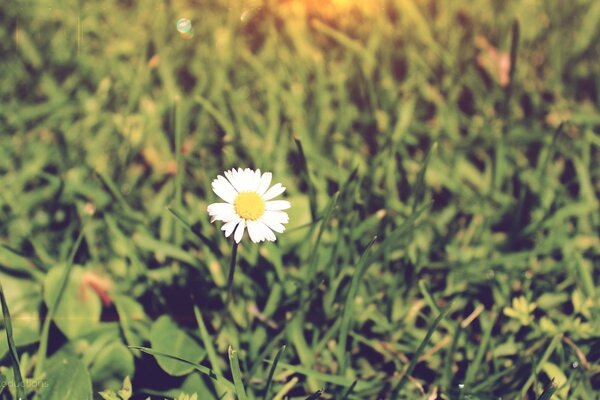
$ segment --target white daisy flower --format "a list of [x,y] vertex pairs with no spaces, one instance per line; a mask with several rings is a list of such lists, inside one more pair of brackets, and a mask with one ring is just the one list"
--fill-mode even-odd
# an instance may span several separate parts
[[283,200],[271,200],[284,192],[286,188],[278,183],[269,188],[273,174],[269,172],[261,174],[260,170],[254,171],[248,168],[244,169],[239,168],[224,172],[225,177],[219,175],[212,183],[212,189],[226,203],[214,203],[209,205],[207,209],[212,221],[224,221],[222,228],[227,238],[233,233],[236,244],[240,242],[246,228],[251,239],[255,244],[266,240],[271,241],[277,240],[274,232],[282,233],[285,229],[284,224],[288,223],[289,217],[285,210],[291,207],[289,201]]

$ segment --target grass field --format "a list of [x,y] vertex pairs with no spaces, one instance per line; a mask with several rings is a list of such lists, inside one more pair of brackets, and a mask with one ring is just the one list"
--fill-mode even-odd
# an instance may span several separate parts
[[[0,335],[0,398],[75,399],[391,399],[600,399],[600,1],[370,0],[222,0],[107,0],[103,2],[16,0],[0,4],[0,277],[4,318]],[[219,174],[236,167],[266,170],[287,188],[282,198],[291,202],[288,228],[272,243],[253,244],[246,233],[237,250],[206,212],[208,204],[219,201],[210,184]],[[228,279],[233,264],[236,270],[228,299]]]

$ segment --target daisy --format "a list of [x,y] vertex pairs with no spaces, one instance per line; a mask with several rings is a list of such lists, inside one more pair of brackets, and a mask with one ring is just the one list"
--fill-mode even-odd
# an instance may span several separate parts
[[212,189],[226,203],[214,203],[209,205],[207,209],[212,221],[224,221],[222,228],[227,238],[233,233],[236,244],[240,242],[246,228],[251,239],[255,244],[266,240],[271,241],[277,240],[274,232],[282,233],[285,229],[284,224],[288,223],[289,217],[285,210],[291,207],[289,201],[283,200],[271,200],[284,192],[286,188],[278,183],[269,188],[272,177],[271,172],[262,173],[258,170],[254,171],[248,168],[244,169],[239,168],[224,172],[225,177],[219,175],[212,183]]

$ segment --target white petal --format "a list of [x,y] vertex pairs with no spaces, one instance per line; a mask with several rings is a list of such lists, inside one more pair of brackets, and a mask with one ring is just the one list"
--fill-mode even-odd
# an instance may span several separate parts
[[285,229],[284,225],[278,222],[273,220],[270,220],[267,218],[260,219],[267,227],[276,232],[281,233],[285,231]]
[[291,206],[290,202],[285,200],[274,200],[272,201],[267,201],[265,204],[265,210],[270,211],[279,211],[287,209],[289,209]]
[[240,191],[247,191],[247,182],[245,170],[238,168],[237,173],[237,180],[240,187],[241,188]]
[[243,191],[243,178],[240,172],[242,170],[238,168],[237,170],[232,168],[231,173],[233,179],[236,183],[237,187],[239,187],[238,192]]
[[263,196],[264,201],[270,200],[277,196],[281,194],[285,191],[285,187],[284,187],[279,183],[277,183],[266,192]]
[[245,225],[245,221],[243,218],[240,223],[237,226],[234,236],[234,240],[238,243],[240,242],[243,236]]
[[260,169],[257,169],[253,174],[251,189],[249,190],[256,192],[258,192],[257,191],[260,181],[261,176]]
[[288,223],[289,221],[289,217],[287,213],[283,211],[266,211],[262,217],[261,216],[261,220],[265,221],[266,220],[277,222],[283,224]]
[[239,192],[241,191],[241,188],[237,179],[233,172],[236,171],[232,169],[231,171],[225,171],[225,173],[224,173],[226,177],[233,187]]
[[271,241],[275,241],[276,239],[276,237],[274,233],[268,226],[263,223],[262,225],[264,232],[265,237],[266,235],[267,240]]
[[220,175],[212,182],[212,188],[215,193],[221,198],[225,201],[229,203],[233,203],[237,194],[237,192],[227,179]]
[[247,225],[248,231],[250,238],[254,243],[258,243],[264,240],[265,239],[262,231],[260,225],[262,225],[262,223],[258,221],[248,221]]
[[251,169],[247,168],[244,171],[245,187],[245,191],[249,191],[253,190],[253,181],[254,173]]
[[264,194],[267,190],[270,184],[272,177],[272,173],[268,172],[266,172],[261,176],[257,190],[257,193],[262,196],[264,195]]
[[225,233],[225,236],[228,237],[232,234],[235,228],[240,221],[241,220],[239,217],[235,219],[224,224],[221,228]]
[[211,217],[211,223],[217,220],[222,221],[231,221],[236,214],[233,205],[226,203],[213,203],[208,206],[207,209],[208,212]]

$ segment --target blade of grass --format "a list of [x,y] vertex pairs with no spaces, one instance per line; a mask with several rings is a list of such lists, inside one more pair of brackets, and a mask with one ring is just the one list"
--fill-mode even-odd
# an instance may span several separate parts
[[346,366],[346,356],[348,335],[354,308],[354,302],[358,291],[359,285],[369,264],[366,263],[366,255],[378,237],[374,236],[365,249],[359,260],[354,274],[351,283],[344,305],[340,328],[338,343],[338,350],[337,354],[338,360],[341,366],[341,374],[344,374]]
[[67,285],[68,278],[74,263],[74,259],[83,239],[86,226],[86,224],[84,223],[75,242],[72,247],[67,260],[67,265],[60,280],[60,285],[55,298],[51,304],[48,304],[48,311],[45,319],[43,323],[40,339],[40,345],[38,352],[39,361],[36,365],[34,372],[34,379],[39,379],[43,371],[43,367],[47,354],[47,350],[49,337],[50,323],[54,318],[64,291]]
[[113,198],[119,205],[127,216],[133,220],[137,222],[144,222],[145,218],[143,214],[137,211],[133,210],[127,202],[114,182],[106,175],[100,171],[92,168],[91,170],[95,175],[99,177],[104,186],[106,187]]
[[448,390],[451,389],[452,378],[452,371],[453,357],[457,350],[458,344],[462,331],[459,323],[456,326],[452,343],[448,352],[446,355],[443,372],[442,381],[442,387],[444,387]]
[[[422,279],[418,281],[418,286],[420,291],[429,307],[436,312],[436,314],[441,313],[441,310],[435,301],[428,289],[425,280]],[[447,320],[442,320],[440,325],[447,329],[450,334],[454,335],[456,327],[450,322],[445,321]]]
[[317,255],[320,245],[323,233],[326,229],[328,224],[339,198],[340,194],[339,192],[336,192],[331,200],[329,205],[324,215],[323,220],[320,226],[315,243],[312,250],[311,260],[310,261],[308,270],[305,276],[305,281],[307,285],[312,281],[315,273],[316,273],[317,261]]
[[215,381],[224,385],[231,391],[235,390],[234,384],[230,381],[221,375],[217,373],[212,369],[190,361],[179,357],[164,353],[156,351],[150,348],[139,346],[127,346],[133,349],[137,349],[143,352],[154,356],[165,357],[170,359],[175,360],[192,367],[199,372],[207,376]]
[[10,357],[11,357],[12,365],[16,387],[17,399],[26,399],[25,387],[21,373],[19,359],[15,343],[13,337],[12,323],[8,307],[2,286],[0,282],[0,300],[2,304],[3,317]]
[[230,263],[229,274],[227,284],[227,295],[226,304],[229,304],[232,296],[233,290],[233,283],[236,264],[237,255],[238,243],[233,240],[231,258]]
[[518,45],[519,45],[520,29],[519,21],[515,20],[512,25],[511,36],[510,60],[510,64],[508,85],[506,86],[505,93],[503,108],[504,114],[507,119],[510,115],[509,105],[512,94],[513,83],[516,70]]
[[297,377],[293,377],[292,379],[285,384],[273,398],[272,400],[282,400],[293,387],[297,384],[299,380]]
[[[340,386],[349,387],[354,384],[355,380],[335,375],[328,374],[311,370],[307,368],[300,366],[279,362],[278,364],[278,368],[286,369],[296,373],[301,374],[319,381],[331,383]],[[360,389],[367,385],[362,382],[358,382],[355,388]],[[269,360],[265,360],[266,363],[272,364],[274,361]]]
[[305,155],[300,139],[294,136],[294,141],[297,147],[298,151],[302,164],[303,174],[307,183],[308,190],[309,204],[311,214],[311,218],[313,222],[317,220],[317,203],[315,190],[310,178],[307,161]]
[[[213,340],[209,334],[203,319],[199,308],[194,304],[194,312],[195,316],[198,326],[201,338],[207,353],[208,359],[213,370],[217,374],[221,376],[222,372],[219,365],[219,358],[213,344]],[[223,390],[227,390],[227,386],[224,385],[220,382],[215,382],[215,388],[216,392],[220,392]]]
[[488,321],[483,314],[479,318],[482,326],[482,330],[484,330],[480,345],[473,361],[469,366],[466,375],[464,382],[464,389],[469,390],[471,385],[474,381],[480,369],[482,361],[489,344],[491,338],[493,326],[493,321]]
[[392,393],[392,399],[397,399],[401,389],[403,388],[414,369],[419,359],[430,339],[433,334],[442,320],[446,317],[449,312],[453,302],[449,302],[442,310],[429,329],[424,339],[420,344],[412,358],[406,371],[399,382],[394,389]]
[[414,214],[418,206],[422,200],[425,192],[425,177],[427,170],[429,164],[433,153],[437,148],[438,144],[435,141],[430,147],[428,151],[422,166],[418,174],[417,179],[415,185],[413,201],[412,210]]
[[[183,170],[182,145],[183,129],[185,124],[184,119],[185,112],[182,108],[180,97],[176,97],[173,106],[173,121],[174,127],[173,127],[175,138],[175,151],[176,171],[175,173],[173,190],[174,190],[173,196],[174,202],[177,208],[182,207]],[[175,226],[174,228],[175,244],[180,245],[182,241],[183,237],[180,227]]]
[[554,383],[554,379],[552,379],[551,383],[546,387],[542,393],[538,398],[538,400],[551,400],[552,397],[557,390],[558,389],[556,385]]
[[270,388],[276,367],[283,352],[285,351],[286,347],[284,344],[279,350],[276,355],[272,365],[269,371],[268,377],[265,388],[263,396],[263,400],[267,400],[270,390]]
[[196,229],[188,223],[185,220],[181,214],[177,211],[170,207],[167,207],[167,209],[176,219],[178,221],[182,224],[191,232],[195,235],[218,257],[222,256],[222,254],[218,247],[214,242],[204,235],[197,229]]
[[533,369],[528,379],[525,384],[521,389],[520,398],[525,398],[527,391],[534,381],[537,375],[540,371],[542,366],[548,359],[562,339],[562,335],[558,335],[553,337],[550,343],[541,358]]
[[477,393],[486,389],[499,382],[501,382],[501,378],[507,375],[514,373],[518,369],[514,366],[503,370],[494,374],[489,375],[483,381],[472,387],[471,392]]
[[370,263],[382,254],[385,254],[388,248],[397,246],[400,240],[409,230],[413,232],[416,228],[416,220],[430,207],[430,202],[427,202],[414,212],[399,226],[383,239],[377,249],[371,253],[368,263]]
[[324,393],[324,389],[320,389],[318,390],[305,399],[306,400],[316,400],[320,399],[323,393]]
[[347,400],[350,395],[353,391],[358,381],[356,379],[352,384],[347,390],[341,398],[340,400]]
[[216,373],[220,374],[221,372],[219,365],[219,359],[213,344],[213,340],[209,334],[205,325],[200,311],[198,307],[194,304],[194,311],[200,334],[200,336],[206,349],[208,358],[212,368]]
[[233,124],[229,122],[230,118],[227,117],[220,111],[207,99],[199,95],[194,96],[194,100],[206,109],[206,110],[216,121],[223,129],[229,138],[229,141],[235,137],[235,130]]
[[241,374],[239,363],[238,355],[237,351],[233,350],[231,345],[228,350],[231,371],[234,383],[235,388],[235,392],[237,396],[238,400],[247,400],[247,397],[242,379]]

